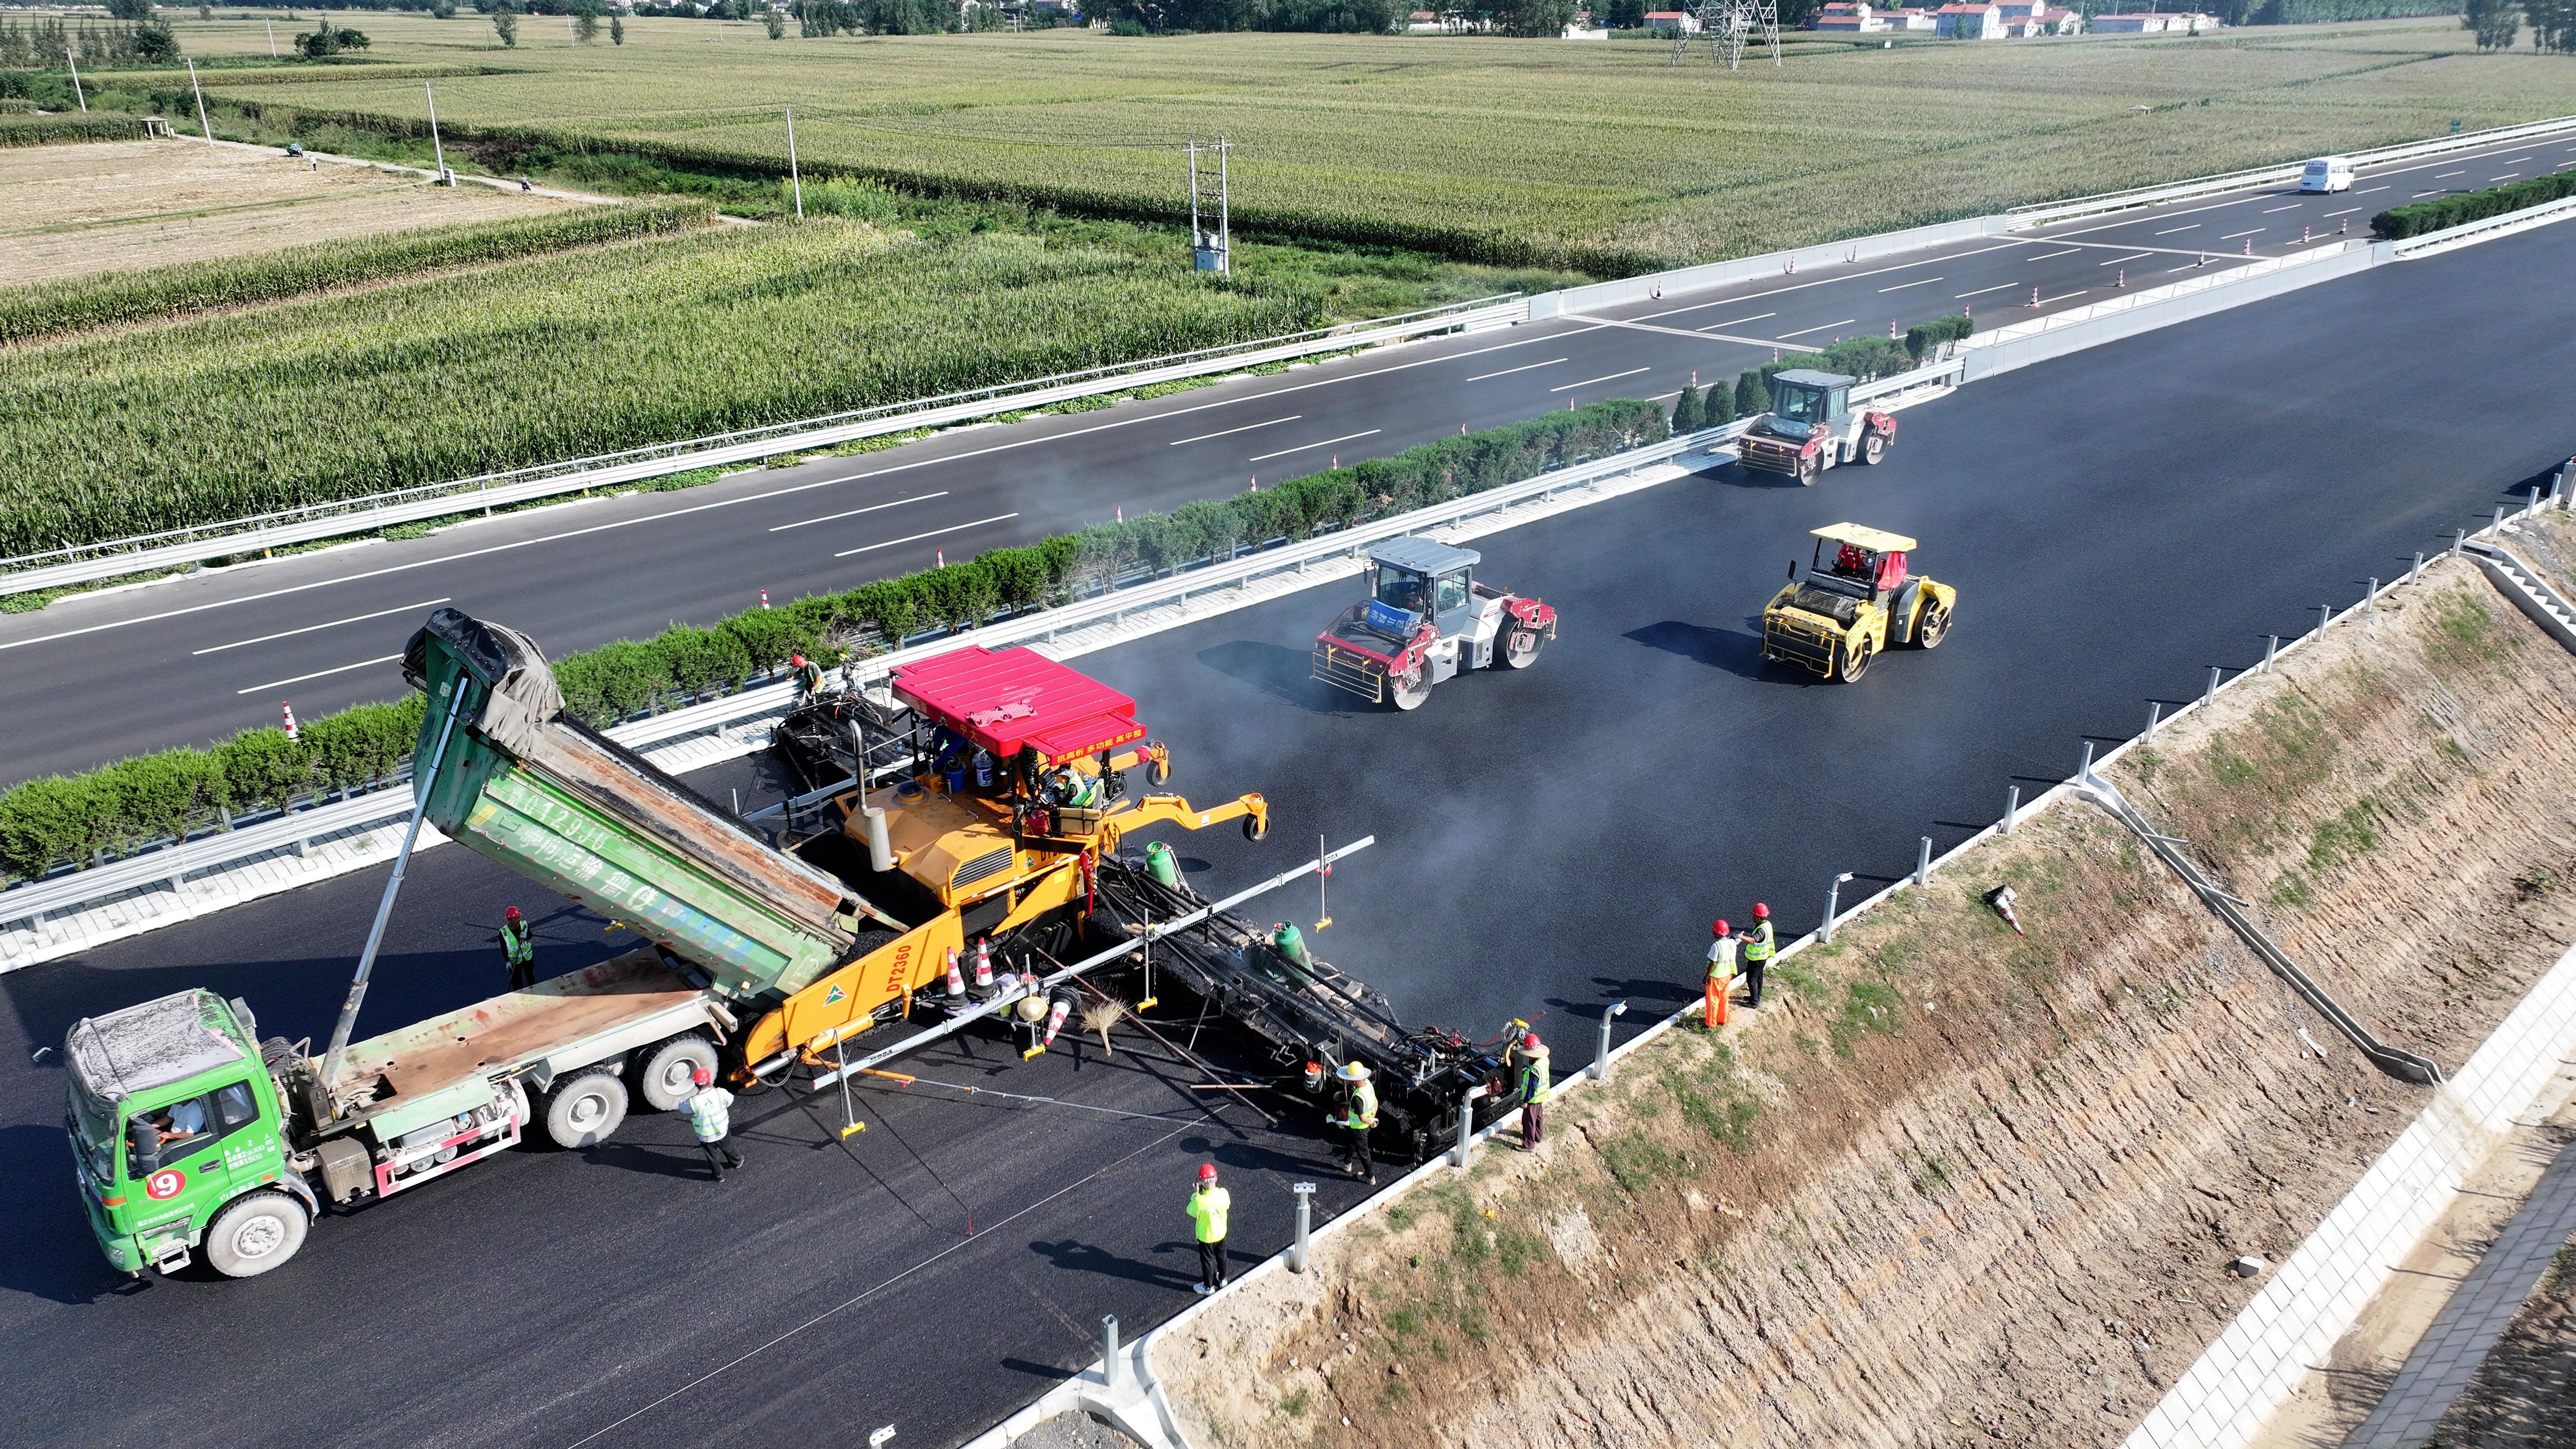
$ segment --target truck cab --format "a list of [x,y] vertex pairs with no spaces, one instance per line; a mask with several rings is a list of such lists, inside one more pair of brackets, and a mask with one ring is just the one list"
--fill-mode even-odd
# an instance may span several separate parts
[[1736,443],[1740,468],[1796,477],[1803,485],[1812,486],[1826,469],[1852,462],[1876,465],[1891,445],[1897,421],[1889,413],[1851,406],[1852,377],[1805,369],[1793,369],[1775,373],[1770,383],[1772,410],[1756,417]]
[[311,1191],[288,1165],[284,1118],[274,1083],[261,1058],[247,1008],[197,988],[80,1022],[66,1038],[69,1133],[85,1210],[109,1261],[127,1274],[184,1267],[199,1248],[228,1276],[250,1276],[286,1260],[301,1243],[315,1207]]

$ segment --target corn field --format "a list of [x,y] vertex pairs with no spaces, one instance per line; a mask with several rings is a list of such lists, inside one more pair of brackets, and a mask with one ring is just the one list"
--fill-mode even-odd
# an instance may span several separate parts
[[[1179,144],[1222,133],[1233,141],[1233,209],[1238,228],[1428,249],[1475,261],[1627,272],[1961,216],[2019,204],[2358,147],[2565,112],[2575,71],[2562,56],[2466,54],[2474,40],[2445,18],[2331,27],[2250,27],[2215,37],[2084,37],[1976,45],[1802,40],[1785,68],[1667,67],[1665,46],[1628,42],[1573,45],[1485,38],[1217,35],[1140,42],[1070,30],[1037,34],[813,39],[754,46],[704,43],[701,24],[643,21],[614,56],[564,46],[510,52],[517,73],[440,82],[441,123],[507,144],[632,154],[702,167],[784,173],[787,141],[776,108],[741,104],[747,93],[794,105],[805,174],[874,179],[915,191],[1049,205],[1083,213],[1172,219],[1187,213]],[[422,129],[420,88],[356,78],[222,89],[266,117]],[[377,42],[386,57],[440,54],[403,40],[430,23],[388,20]]]
[[0,350],[0,555],[19,554],[964,389],[1299,330],[1318,320],[1311,297],[1205,283],[1122,253],[1046,246],[1031,238],[993,233],[920,244],[857,223],[817,222],[702,234],[495,266],[172,324],[146,333],[79,337]]

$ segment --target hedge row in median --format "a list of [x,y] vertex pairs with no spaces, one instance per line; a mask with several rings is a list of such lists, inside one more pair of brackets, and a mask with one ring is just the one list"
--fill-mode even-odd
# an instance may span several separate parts
[[[1655,402],[1621,400],[1546,416],[1159,514],[1098,525],[1028,547],[989,550],[971,561],[738,614],[707,628],[681,624],[643,641],[620,641],[553,661],[570,713],[597,726],[745,683],[803,652],[834,662],[862,640],[898,640],[933,627],[967,628],[998,613],[1044,607],[1143,567],[1157,572],[1282,537],[1301,538],[1518,482],[1558,465],[1665,438],[1665,414]],[[303,723],[293,742],[278,728],[251,729],[209,749],[180,748],[131,759],[78,775],[31,780],[0,793],[0,881],[42,876],[58,862],[123,853],[224,820],[229,812],[277,806],[318,791],[354,789],[388,777],[408,758],[421,720],[421,699],[409,695],[393,703],[363,705]]]
[[2538,176],[2496,187],[2408,204],[2378,213],[2372,220],[2372,231],[2382,239],[2401,240],[2549,203],[2576,195],[2576,171]]

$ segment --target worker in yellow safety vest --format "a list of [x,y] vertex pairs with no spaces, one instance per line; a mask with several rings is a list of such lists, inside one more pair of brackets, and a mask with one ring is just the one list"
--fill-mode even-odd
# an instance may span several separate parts
[[1203,1163],[1198,1170],[1198,1183],[1187,1203],[1187,1211],[1193,1219],[1202,1276],[1194,1291],[1202,1296],[1211,1293],[1226,1285],[1225,1239],[1227,1234],[1230,1193],[1218,1184],[1218,1171],[1213,1163]]
[[1759,1009],[1763,992],[1765,970],[1776,951],[1775,937],[1769,909],[1766,903],[1756,903],[1753,909],[1754,925],[1742,938],[1741,956],[1748,985],[1748,1009]]
[[1704,1026],[1713,1029],[1727,1024],[1732,981],[1736,973],[1740,943],[1730,933],[1729,923],[1721,918],[1714,922],[1712,928],[1713,939],[1707,953],[1707,970],[1704,1003]]
[[1376,1124],[1378,1113],[1378,1099],[1367,1067],[1356,1060],[1343,1065],[1335,1075],[1344,1085],[1346,1103],[1343,1117],[1336,1123],[1345,1133],[1344,1171],[1370,1185],[1375,1185],[1374,1167],[1369,1145],[1369,1134]]
[[1535,1149],[1543,1139],[1545,1105],[1552,1095],[1549,1051],[1535,1032],[1525,1034],[1518,1051],[1517,1091],[1522,1103],[1522,1151]]

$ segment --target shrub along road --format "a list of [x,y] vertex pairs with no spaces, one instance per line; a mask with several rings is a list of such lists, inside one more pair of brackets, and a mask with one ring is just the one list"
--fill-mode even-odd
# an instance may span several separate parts
[[[1612,397],[1672,396],[1696,373],[1706,383],[1783,353],[1971,309],[1982,326],[2026,318],[2033,288],[2052,311],[2193,274],[2203,253],[2274,255],[2296,250],[2304,228],[2321,238],[2411,194],[2483,187],[2493,175],[2576,165],[2576,136],[2367,170],[2351,194],[2303,197],[2272,186],[1875,261],[1362,356],[1093,412],[959,431],[860,458],[840,457],[695,488],[523,512],[407,542],[315,554],[113,594],[66,600],[36,614],[0,618],[0,669],[47,686],[0,693],[0,785],[274,722],[282,698],[304,718],[401,689],[393,657],[427,608],[442,600],[519,625],[559,652],[654,634],[673,621],[704,624],[771,597],[838,589],[999,545],[1023,544],[1114,515],[1170,507],[1441,438]],[[2288,365],[2305,372],[2326,364],[2306,355]]]
[[[1764,898],[1803,931],[1833,871],[1902,874],[1927,830],[1944,846],[1996,815],[2006,783],[2062,778],[2082,736],[2127,737],[2151,697],[2195,694],[2209,664],[2259,660],[2263,631],[2293,631],[2470,523],[2570,448],[2557,395],[2576,363],[2568,300],[2547,285],[2576,259],[2576,228],[2548,228],[2461,253],[2473,263],[2395,267],[2093,351],[1909,413],[1892,461],[1806,490],[1713,477],[1681,481],[1482,541],[1486,576],[1562,608],[1565,633],[1530,672],[1454,679],[1411,716],[1360,710],[1304,680],[1307,640],[1352,591],[1347,581],[1085,659],[1082,667],[1137,694],[1192,796],[1268,791],[1277,829],[1261,848],[1220,831],[1181,842],[1213,886],[1242,882],[1322,836],[1382,841],[1337,872],[1324,954],[1389,991],[1403,1014],[1481,1034],[1535,1009],[1571,1071],[1602,1000],[1629,999],[1635,1027],[1688,996],[1707,919]],[[743,1115],[752,1165],[721,1190],[695,1177],[679,1123],[656,1117],[598,1153],[516,1153],[401,1201],[322,1224],[298,1263],[253,1284],[163,1280],[124,1297],[93,1250],[61,1160],[59,1066],[25,1062],[78,1017],[197,982],[248,995],[275,1035],[326,1031],[380,878],[334,881],[0,980],[12,1008],[0,1079],[0,1204],[22,1247],[0,1261],[0,1330],[20,1347],[18,1431],[31,1440],[216,1444],[248,1421],[278,1441],[335,1441],[363,1418],[380,1437],[550,1444],[769,1443],[827,1422],[855,1434],[891,1421],[907,1444],[955,1444],[1084,1361],[1104,1311],[1133,1335],[1187,1304],[1186,1172],[1206,1154],[1229,1165],[1242,1252],[1271,1252],[1287,1233],[1290,1181],[1325,1176],[1320,1144],[1197,1122],[1133,1051],[1019,1067],[990,1043],[920,1064],[922,1074],[1147,1116],[913,1090],[872,1092],[870,1131],[839,1148],[835,1102],[758,1098]],[[1857,687],[1817,685],[1757,667],[1750,619],[1811,527],[1845,517],[1919,535],[1921,569],[1962,589],[1958,628],[1938,653],[1890,655]],[[458,850],[421,858],[368,1006],[380,1026],[487,995],[502,977],[488,934],[502,904],[536,905],[554,968],[608,951],[595,922],[551,910],[517,878]],[[190,1414],[144,1408],[130,1386],[187,1382]],[[1255,912],[1311,920],[1313,899],[1293,889]],[[2459,420],[2476,419],[2485,452],[2461,456]]]

